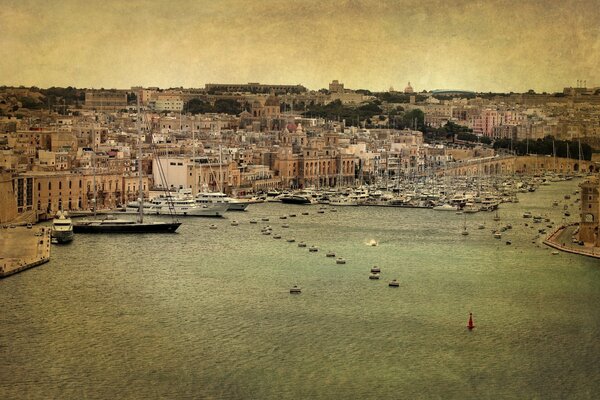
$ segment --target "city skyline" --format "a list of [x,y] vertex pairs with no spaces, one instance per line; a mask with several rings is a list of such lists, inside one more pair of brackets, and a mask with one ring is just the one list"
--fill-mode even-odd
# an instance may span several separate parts
[[287,4],[279,1],[243,2],[232,0],[221,2],[173,2],[139,1],[132,3],[109,2],[90,6],[82,1],[67,1],[49,5],[38,1],[6,1],[0,13],[0,23],[6,32],[2,39],[0,66],[4,85],[128,88],[132,86],[203,87],[205,83],[246,82],[301,84],[311,89],[324,88],[333,79],[338,79],[349,88],[385,91],[391,86],[401,91],[409,80],[415,90],[460,89],[487,92],[561,91],[563,86],[575,86],[577,80],[584,80],[591,86],[600,84],[600,31],[594,23],[600,16],[594,1],[580,1],[557,5],[539,1],[459,2],[449,7],[441,1],[414,2],[352,1],[319,3],[314,1]]

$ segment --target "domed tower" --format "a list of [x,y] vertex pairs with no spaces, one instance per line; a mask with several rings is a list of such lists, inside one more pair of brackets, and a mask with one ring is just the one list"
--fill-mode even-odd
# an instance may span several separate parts
[[414,92],[413,87],[411,85],[409,80],[407,87],[406,85],[406,88],[405,86],[404,93],[409,94],[415,93]]
[[272,94],[266,99],[264,107],[264,116],[270,118],[278,118],[280,114],[280,103],[279,99],[276,95]]
[[595,246],[600,246],[599,224],[600,206],[600,196],[599,192],[600,184],[598,177],[593,177],[580,184],[581,192],[581,221],[579,227],[579,240],[587,244],[592,244]]

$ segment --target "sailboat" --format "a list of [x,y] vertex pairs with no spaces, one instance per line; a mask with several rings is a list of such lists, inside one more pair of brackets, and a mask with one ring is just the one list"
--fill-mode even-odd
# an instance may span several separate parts
[[498,213],[498,209],[496,208],[494,217],[493,218],[494,221],[500,221],[500,217]]
[[[138,166],[139,184],[139,208],[137,221],[124,219],[120,219],[108,217],[103,219],[82,220],[73,224],[73,231],[76,233],[174,233],[182,223],[178,221],[166,222],[144,222],[143,216],[144,214],[144,197],[142,167],[142,150],[141,143],[140,114],[139,97],[138,95],[137,106],[137,121],[138,143]],[[96,209],[96,188],[94,183],[94,214]]]
[[466,218],[466,214],[464,217],[463,231],[460,233],[464,236],[467,236],[469,233],[467,229]]

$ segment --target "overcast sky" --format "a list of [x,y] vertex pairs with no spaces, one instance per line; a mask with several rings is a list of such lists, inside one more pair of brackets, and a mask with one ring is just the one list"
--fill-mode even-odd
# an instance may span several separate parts
[[600,0],[565,1],[401,0],[351,0],[329,1],[257,0],[127,1],[97,0],[75,1],[1,0],[0,5],[0,85],[103,87],[128,88],[132,86],[203,87],[205,83],[259,83],[302,84],[312,89],[324,88],[332,79],[339,79],[347,88],[376,90],[403,89],[409,80],[416,91],[446,88],[482,91],[560,91],[565,86],[574,86],[577,79],[587,80],[588,86],[600,86]]

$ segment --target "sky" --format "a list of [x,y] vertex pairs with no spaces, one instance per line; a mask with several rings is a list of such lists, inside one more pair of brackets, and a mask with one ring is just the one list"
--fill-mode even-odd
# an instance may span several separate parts
[[301,84],[311,89],[324,88],[335,78],[344,83],[346,88],[381,91],[393,88],[402,91],[409,81],[415,90],[452,89],[501,92],[560,91],[566,86],[575,86],[578,79],[587,81],[587,87],[600,86],[600,0],[495,0],[393,0],[189,0],[118,0],[0,0],[0,85],[100,87],[125,89],[132,86],[185,87],[203,88],[205,83],[230,83]]

